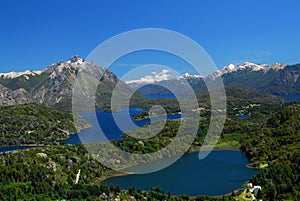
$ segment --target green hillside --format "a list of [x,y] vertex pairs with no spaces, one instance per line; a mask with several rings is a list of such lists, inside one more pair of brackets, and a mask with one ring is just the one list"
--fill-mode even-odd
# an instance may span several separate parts
[[[76,132],[75,128],[73,124],[73,117],[71,113],[67,112],[60,111],[50,107],[33,103],[31,104],[20,105],[12,106],[0,106],[0,143],[3,147],[7,145],[44,144],[51,143],[56,140],[62,140],[68,138],[69,135]],[[86,123],[82,122],[82,128],[89,125]]]
[[267,163],[268,167],[264,171],[253,178],[252,181],[256,184],[260,184],[263,188],[262,193],[264,200],[300,200],[300,179],[299,174],[300,170],[299,166],[300,156],[300,104],[294,104],[284,108],[277,113],[273,114],[271,118],[267,121],[268,122],[255,132],[249,132],[246,138],[241,141],[241,149],[245,152],[247,156],[253,160],[255,166],[259,166],[259,164]]

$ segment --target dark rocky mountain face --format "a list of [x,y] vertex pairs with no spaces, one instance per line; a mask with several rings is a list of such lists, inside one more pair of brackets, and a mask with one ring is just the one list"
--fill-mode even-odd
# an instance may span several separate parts
[[[113,89],[119,80],[114,74],[94,63],[85,61],[78,56],[75,56],[65,62],[58,62],[51,65],[39,73],[26,71],[26,73],[14,73],[2,74],[0,77],[0,105],[8,105],[21,104],[29,102],[35,102],[51,106],[62,109],[70,109],[71,105],[73,85],[74,85],[76,77],[79,72],[84,72],[100,79],[96,96],[97,96],[97,107],[102,108],[105,103],[109,101],[105,96],[111,95]],[[130,88],[124,83],[125,89],[130,90]]]

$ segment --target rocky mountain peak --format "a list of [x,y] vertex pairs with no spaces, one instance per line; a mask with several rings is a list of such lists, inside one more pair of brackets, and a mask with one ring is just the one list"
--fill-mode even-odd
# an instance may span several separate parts
[[[110,92],[115,85],[119,80],[113,73],[92,62],[86,61],[76,54],[68,60],[54,63],[42,71],[33,72],[31,71],[27,71],[19,73],[13,72],[4,74],[0,74],[0,105],[7,104],[21,104],[29,102],[36,102],[48,105],[57,105],[70,106],[72,95],[73,86],[79,72],[83,72],[96,78],[100,81],[102,91]],[[12,98],[19,97],[17,102],[11,101]],[[8,77],[12,80],[7,80]],[[83,98],[84,94],[82,94]]]
[[75,55],[66,62],[68,63],[73,63],[78,64],[78,65],[83,63],[84,62],[84,58],[83,60],[80,56],[77,55]]
[[286,64],[276,63],[270,66],[269,67],[269,68],[274,70],[277,71],[283,69],[288,65]]

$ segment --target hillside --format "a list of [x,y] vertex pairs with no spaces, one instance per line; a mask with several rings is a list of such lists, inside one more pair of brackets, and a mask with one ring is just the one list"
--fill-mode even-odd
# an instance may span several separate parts
[[[2,175],[0,179],[0,200],[60,200],[63,198],[78,200],[91,196],[91,198],[97,199],[103,189],[94,184],[95,181],[100,179],[108,170],[98,161],[87,153],[83,146],[59,146],[48,146],[41,148],[36,148],[17,152],[0,154],[0,174]],[[81,172],[79,184],[75,184],[76,175],[80,169]]]
[[[38,144],[42,144],[53,143],[53,141],[67,139],[69,135],[70,135],[76,132],[76,130],[73,124],[73,117],[71,113],[67,112],[60,111],[50,107],[34,103],[29,104],[10,106],[0,106],[0,142],[1,146],[12,145]],[[84,128],[90,125],[86,122],[82,121],[81,127]]]
[[295,104],[282,108],[279,112],[272,115],[272,116],[262,128],[254,133],[250,132],[248,136],[241,142],[242,146],[241,148],[246,154],[249,157],[257,164],[262,163],[268,163],[268,167],[261,173],[251,179],[255,183],[261,185],[263,188],[262,195],[265,200],[300,200],[299,188],[300,180],[299,174],[300,170],[299,166],[300,156],[300,104]]

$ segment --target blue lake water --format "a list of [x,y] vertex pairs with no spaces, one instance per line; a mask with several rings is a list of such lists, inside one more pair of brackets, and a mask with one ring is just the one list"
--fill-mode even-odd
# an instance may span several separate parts
[[182,98],[190,98],[191,96],[187,94],[174,94],[170,93],[172,94],[143,94],[143,96],[145,96],[147,98],[158,98],[167,99]]
[[236,117],[236,118],[241,119],[246,119],[251,118],[247,115],[239,115],[237,116]]
[[[201,194],[208,195],[218,195],[228,193],[238,188],[251,177],[259,171],[245,167],[249,160],[239,151],[213,151],[208,157],[203,160],[198,160],[198,153],[184,155],[182,158],[172,165],[160,171],[142,175],[133,175],[121,177],[111,178],[106,181],[109,184],[119,185],[123,189],[127,189],[131,186],[144,190],[148,190],[152,187],[159,186],[166,192],[170,192],[173,194],[187,194],[192,196]],[[71,136],[65,142],[69,144],[77,144],[116,139],[123,139],[122,132],[116,124],[111,112],[96,111],[96,119],[92,118],[92,112],[86,112],[81,114],[84,119],[88,121],[93,125],[91,128],[83,130],[77,134]],[[133,125],[125,121],[122,126],[125,130],[130,130],[134,127],[141,127],[151,121],[150,119],[138,120],[134,120],[132,116],[144,110],[137,108],[129,108],[115,113],[117,118],[124,119],[129,112]],[[32,148],[23,146],[12,146],[10,147],[0,147],[0,152]],[[159,160],[152,163],[141,166],[132,167],[129,171],[134,171],[135,168],[151,168],[152,165],[158,165],[163,161]],[[163,117],[157,117],[152,120],[158,120],[164,118],[171,119],[179,119],[183,116],[179,114]],[[99,123],[106,138],[100,137],[96,128]]]
[[[112,112],[96,111],[91,112],[85,112],[81,113],[82,117],[87,121],[92,124],[92,128],[85,129],[76,134],[72,135],[66,140],[64,142],[68,144],[78,144],[95,142],[100,141],[115,140],[125,138],[122,136],[122,132],[116,124]],[[119,112],[114,113],[116,117],[122,120],[126,119],[128,112],[131,119],[134,123],[133,125],[128,123],[128,121],[121,121],[121,125],[125,131],[134,129],[136,127],[143,127],[147,123],[151,122],[151,119],[136,120],[132,117],[136,114],[143,111],[142,109],[138,108],[132,108],[128,109],[123,109]],[[32,146],[0,146],[0,153],[2,152],[32,148]],[[172,114],[174,115],[169,115],[165,116],[152,118],[153,121],[163,119],[165,118],[170,120],[179,119],[183,116],[179,114]],[[97,130],[97,125],[99,125],[105,137],[101,136],[98,129]],[[96,112],[97,119],[96,120],[92,118],[92,112]]]
[[[78,134],[72,135],[65,142],[68,144],[78,144],[95,142],[99,141],[103,141],[120,139],[124,138],[122,135],[123,132],[120,130],[119,126],[122,126],[122,131],[130,130],[134,129],[136,125],[138,127],[143,127],[147,123],[151,122],[151,119],[136,120],[132,117],[136,114],[144,110],[137,108],[132,108],[128,109],[123,109],[119,112],[115,112],[114,114],[117,118],[121,120],[118,126],[114,119],[112,112],[96,111],[97,120],[92,118],[92,112],[85,112],[81,114],[84,119],[92,124],[91,128],[80,131]],[[181,118],[181,114],[174,114],[172,115],[167,115],[167,117],[158,117],[152,118],[153,121],[158,120],[165,118],[172,120]],[[131,119],[134,123],[133,126],[130,122],[126,121],[128,112]],[[102,131],[100,132],[97,128],[98,124]],[[105,136],[104,138],[100,133],[104,134]]]
[[172,94],[142,94],[147,98],[176,98],[176,95]]
[[278,95],[288,100],[289,101],[293,101],[300,102],[300,94],[280,94],[282,95]]
[[0,153],[3,152],[5,152],[17,150],[22,150],[31,148],[34,146],[0,146]]
[[[105,181],[108,185],[112,184],[120,186],[121,189],[127,189],[133,185],[136,189],[148,190],[152,187],[159,186],[166,192],[170,192],[175,195],[186,194],[192,196],[201,195],[220,195],[232,192],[233,190],[237,189],[247,181],[254,175],[261,170],[250,169],[246,167],[248,160],[240,151],[212,151],[205,159],[201,160],[198,159],[198,153],[187,154],[170,166],[162,170],[153,173],[145,174],[137,174],[111,178]],[[144,165],[129,169],[134,172],[134,168],[149,168]],[[161,161],[156,161],[151,164],[147,164],[146,166],[157,165]]]

